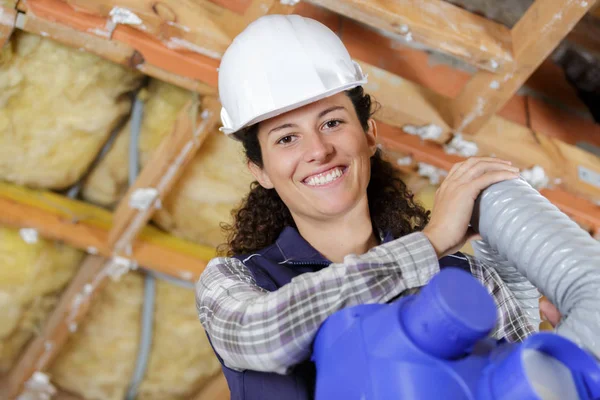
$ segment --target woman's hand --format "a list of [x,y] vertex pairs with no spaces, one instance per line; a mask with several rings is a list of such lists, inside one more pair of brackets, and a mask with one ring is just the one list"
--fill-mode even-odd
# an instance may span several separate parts
[[457,251],[464,245],[466,241],[474,239],[477,235],[469,229],[469,224],[473,210],[475,201],[479,194],[490,185],[506,180],[517,178],[520,170],[510,165],[510,161],[505,161],[494,158],[487,158],[473,157],[463,162],[455,164],[436,192],[434,204],[430,220],[423,232],[431,242],[439,258]]
[[561,319],[561,315],[557,308],[545,297],[540,300],[540,304],[539,306],[542,319],[549,322],[553,328],[557,326]]

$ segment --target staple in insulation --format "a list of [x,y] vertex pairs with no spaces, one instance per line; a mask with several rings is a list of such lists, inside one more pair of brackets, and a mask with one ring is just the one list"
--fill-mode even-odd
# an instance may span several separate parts
[[19,230],[19,233],[21,237],[26,243],[30,244],[34,244],[38,242],[38,232],[36,229],[32,228],[23,228]]
[[286,5],[294,6],[300,2],[300,0],[280,0],[281,4]]
[[443,131],[441,127],[434,124],[423,125],[425,126],[406,125],[401,128],[405,132],[409,134],[418,136],[424,140],[433,140],[438,139],[441,135]]
[[21,395],[18,398],[18,400],[49,400],[57,393],[56,389],[50,382],[49,376],[41,372],[37,371],[33,373],[33,374],[25,384],[25,388]]
[[87,246],[87,250],[86,248],[88,254],[94,255],[98,254],[98,252],[97,248],[93,247],[94,246],[89,246],[88,248]]
[[115,24],[138,25],[142,25],[142,20],[134,13],[130,10],[125,8],[119,7],[114,7],[110,12],[111,21]]
[[179,274],[180,277],[185,280],[191,281],[193,278],[193,274],[189,271],[181,271]]
[[543,167],[536,165],[529,169],[523,170],[521,173],[522,178],[526,181],[533,187],[538,190],[547,187],[549,183],[549,179],[545,173]]
[[444,146],[444,150],[449,154],[456,154],[460,155],[464,157],[470,157],[475,156],[478,152],[478,147],[476,143],[465,140],[462,138],[462,134],[456,133],[450,143]]
[[413,160],[411,156],[406,156],[397,159],[397,164],[401,166],[405,166],[410,165],[412,164]]
[[114,280],[117,281],[125,274],[132,270],[137,268],[137,264],[135,261],[122,257],[118,256],[114,256],[106,269],[106,273]]
[[129,200],[129,207],[139,210],[147,210],[158,197],[158,190],[155,188],[139,188],[133,192]]
[[425,163],[420,162],[418,165],[419,169],[418,170],[418,174],[425,177],[429,179],[431,184],[436,185],[440,183],[441,178],[446,176],[447,172],[432,165]]

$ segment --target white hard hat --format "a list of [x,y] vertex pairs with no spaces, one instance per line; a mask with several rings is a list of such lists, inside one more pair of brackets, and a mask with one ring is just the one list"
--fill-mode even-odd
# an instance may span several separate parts
[[248,25],[246,29],[235,38],[223,56],[219,69],[219,94],[222,107],[221,113],[222,131],[229,135],[256,123],[313,102],[366,83],[366,77],[357,63],[353,61],[342,42],[334,32],[318,21],[296,15],[268,15],[260,18]]

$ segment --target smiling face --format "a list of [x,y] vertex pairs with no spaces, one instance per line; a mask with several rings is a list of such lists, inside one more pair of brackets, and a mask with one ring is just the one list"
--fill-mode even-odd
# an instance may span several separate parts
[[367,188],[370,178],[370,159],[376,150],[376,130],[374,121],[369,119],[369,130],[365,132],[360,123],[351,100],[344,92],[319,101],[270,119],[259,124],[258,135],[263,161],[263,169],[249,162],[250,170],[264,188],[274,188],[288,208],[296,221],[300,218],[320,220],[343,217],[361,205],[368,210],[367,195]]

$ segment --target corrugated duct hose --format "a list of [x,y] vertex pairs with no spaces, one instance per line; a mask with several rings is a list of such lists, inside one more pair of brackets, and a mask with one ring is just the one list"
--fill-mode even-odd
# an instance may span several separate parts
[[481,234],[483,241],[475,242],[473,246],[477,257],[494,261],[499,275],[504,279],[528,314],[532,323],[539,322],[537,288],[558,308],[562,316],[561,322],[556,328],[556,332],[591,352],[600,360],[600,244],[568,217],[522,179],[515,179],[490,186],[477,199],[471,225]]

